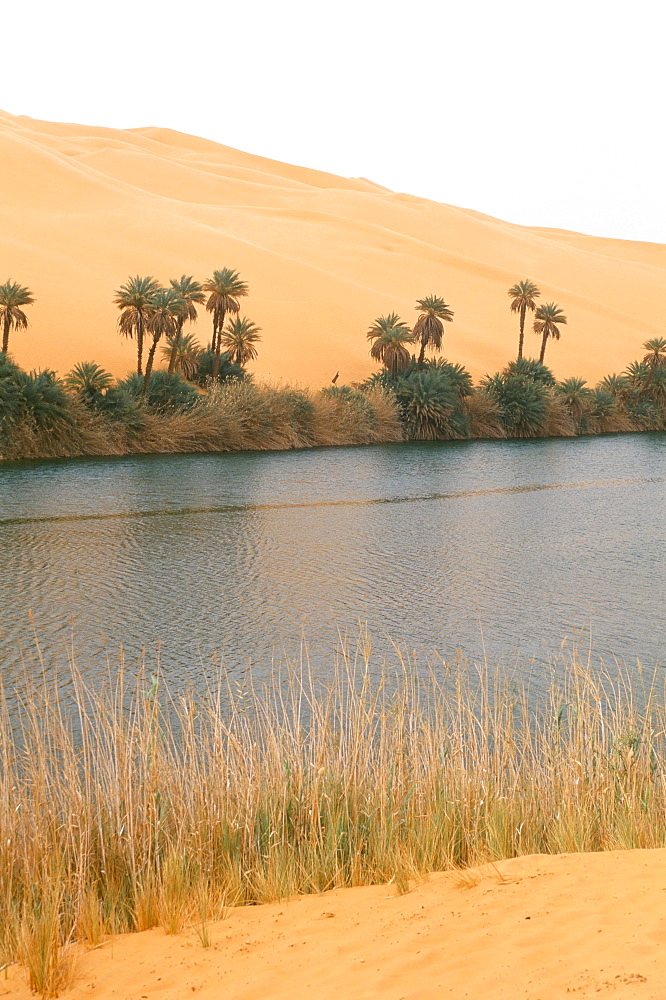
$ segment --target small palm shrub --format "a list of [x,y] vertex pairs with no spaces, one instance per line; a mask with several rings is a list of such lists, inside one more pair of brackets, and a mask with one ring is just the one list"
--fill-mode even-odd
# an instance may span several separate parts
[[399,379],[394,390],[405,428],[406,436],[413,440],[441,440],[465,438],[469,436],[469,418],[462,408],[462,398],[454,376],[446,370],[439,371],[433,367],[410,371]]
[[[168,412],[187,409],[195,405],[199,397],[196,388],[185,380],[179,375],[162,370],[155,370],[150,374],[145,401],[149,409],[160,412]],[[136,400],[141,400],[142,396],[144,381],[143,377],[133,373],[118,384],[118,388],[123,390]]]
[[556,384],[553,393],[561,399],[568,411],[578,433],[584,433],[587,429],[587,425],[590,406],[594,397],[593,391],[588,387],[584,379],[577,377],[573,377]]
[[544,434],[549,410],[549,395],[547,387],[542,383],[524,375],[514,375],[500,373],[482,380],[482,386],[500,407],[502,424],[508,437],[536,437]]
[[632,422],[618,398],[606,389],[598,386],[593,391],[588,405],[587,424],[587,432],[593,434],[614,433],[630,431],[634,428]]
[[18,384],[18,377],[21,371],[17,365],[12,361],[6,353],[0,352],[0,435],[7,437],[11,429],[20,419],[22,415],[22,405],[21,394]]
[[93,362],[80,362],[74,366],[70,372],[63,378],[63,384],[85,402],[91,401],[108,389],[113,385],[114,379],[110,372]]
[[137,400],[125,389],[113,385],[113,376],[93,362],[83,362],[76,365],[64,378],[63,383],[87,409],[100,415],[107,420],[115,424],[121,424],[132,433],[139,433],[146,424]]
[[555,383],[555,377],[549,368],[536,359],[522,358],[512,361],[505,367],[502,374],[508,376],[515,375],[524,376],[546,386],[553,386]]
[[[222,352],[219,357],[219,372],[214,381],[222,383],[232,380],[243,381],[251,378],[243,367],[231,361],[229,352]],[[213,371],[215,363],[215,352],[210,349],[202,350],[197,356],[196,365],[192,380],[205,387],[213,378]]]

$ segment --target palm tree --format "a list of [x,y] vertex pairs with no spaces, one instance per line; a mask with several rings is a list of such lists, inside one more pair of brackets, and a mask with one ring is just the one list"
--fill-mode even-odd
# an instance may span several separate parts
[[198,371],[199,359],[202,350],[201,346],[193,334],[176,334],[167,337],[167,345],[161,348],[161,352],[164,359],[169,361],[169,372],[178,374],[190,381],[194,380]]
[[114,302],[121,311],[118,323],[120,333],[132,339],[136,336],[137,344],[137,374],[142,375],[143,344],[148,314],[155,295],[161,288],[158,282],[152,276],[144,277],[138,276],[128,279],[127,283],[116,290]]
[[656,369],[666,365],[666,338],[658,337],[646,341],[643,345],[644,349],[648,352],[642,360],[642,364],[649,366],[649,373],[639,395],[643,396],[647,393],[654,378]]
[[206,281],[203,286],[204,290],[210,293],[206,304],[206,309],[213,314],[213,339],[212,346],[215,356],[212,377],[216,378],[219,371],[219,360],[221,345],[221,335],[227,313],[237,314],[240,309],[238,298],[248,294],[248,286],[240,277],[237,271],[228,268],[224,268],[214,272],[212,278]]
[[177,347],[182,333],[183,326],[185,321],[195,322],[197,318],[196,304],[204,304],[206,297],[202,285],[191,276],[182,275],[180,279],[170,279],[170,285],[178,294],[183,302],[183,310],[178,319],[177,335],[173,342],[173,350],[169,360],[168,372],[172,373],[175,369]]
[[383,363],[393,379],[408,366],[410,359],[410,353],[405,345],[414,343],[414,337],[407,324],[401,320],[395,312],[388,315],[378,317],[368,331],[367,338],[373,341],[370,353],[373,358]]
[[539,305],[536,310],[533,328],[535,333],[542,335],[542,342],[539,360],[541,364],[543,364],[545,353],[547,338],[560,339],[560,334],[559,325],[567,325],[567,319],[559,306],[555,302]]
[[242,366],[257,357],[257,350],[254,345],[261,340],[259,327],[246,317],[240,317],[236,316],[228,322],[226,329],[221,335],[221,342],[229,356],[230,362]]
[[413,341],[422,343],[418,360],[418,364],[423,364],[426,347],[431,345],[438,352],[441,348],[443,333],[443,321],[451,322],[454,316],[453,312],[440,296],[431,295],[417,301],[416,307],[421,313],[415,324],[413,332]]
[[159,340],[163,337],[176,336],[179,317],[184,307],[183,302],[175,288],[160,288],[154,293],[148,312],[145,330],[153,336],[147,359],[142,391],[142,397],[146,396],[153,365],[155,353]]
[[16,282],[9,280],[0,286],[0,321],[3,329],[2,346],[2,352],[7,354],[9,343],[9,334],[12,329],[25,329],[29,326],[27,317],[21,307],[27,305],[32,304],[34,300],[30,291],[27,287],[21,286]]
[[508,290],[508,294],[512,299],[510,307],[511,311],[519,314],[519,333],[518,360],[523,357],[524,328],[527,309],[533,312],[536,308],[536,299],[541,296],[540,289],[530,279],[523,279],[515,284]]

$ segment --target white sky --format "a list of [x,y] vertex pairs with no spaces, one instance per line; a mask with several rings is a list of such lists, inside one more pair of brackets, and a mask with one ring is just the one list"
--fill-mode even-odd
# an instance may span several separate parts
[[192,0],[176,4],[171,0],[47,0],[3,0],[1,6],[0,107],[16,115],[115,127],[164,126],[206,137],[247,151],[348,176],[365,176],[390,188],[485,212],[511,222],[567,228],[600,235],[666,243],[665,12],[664,0],[550,0],[459,0],[455,2],[348,0],[324,3],[313,0]]

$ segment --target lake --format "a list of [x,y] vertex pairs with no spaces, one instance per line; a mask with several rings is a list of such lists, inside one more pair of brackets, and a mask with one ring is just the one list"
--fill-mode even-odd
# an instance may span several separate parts
[[[232,673],[253,664],[263,670],[275,655],[298,655],[305,639],[314,660],[323,660],[365,624],[380,655],[400,646],[435,664],[460,652],[464,655],[512,663],[519,657],[530,670],[574,644],[598,657],[662,665],[666,660],[664,609],[666,602],[666,434],[648,434],[574,439],[489,442],[445,442],[263,453],[149,456],[0,465],[0,645],[3,681],[10,690],[25,670],[51,673],[65,663],[71,644],[88,680],[114,667],[121,644],[129,664],[143,651],[177,685],[219,656]],[[43,662],[34,654],[37,637]]]

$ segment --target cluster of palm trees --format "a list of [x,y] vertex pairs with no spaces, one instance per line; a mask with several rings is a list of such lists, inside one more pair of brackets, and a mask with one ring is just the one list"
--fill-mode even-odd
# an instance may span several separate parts
[[412,357],[409,347],[416,344],[420,344],[418,363],[423,365],[426,349],[431,348],[437,351],[441,350],[444,330],[443,323],[452,321],[454,314],[446,302],[439,296],[431,295],[418,300],[415,307],[420,314],[412,330],[396,313],[378,317],[368,331],[367,338],[373,342],[370,351],[372,357],[383,364],[393,379],[397,379],[400,373],[409,367]]
[[[442,323],[453,321],[454,313],[444,299],[436,295],[430,295],[418,300],[415,307],[419,315],[412,329],[394,312],[378,317],[368,330],[367,337],[372,343],[370,353],[373,358],[382,363],[394,380],[407,369],[414,360],[421,367],[424,363],[426,349],[441,350],[444,328]],[[537,285],[529,279],[522,279],[507,291],[512,300],[510,308],[519,315],[519,326],[518,361],[523,357],[525,320],[528,310],[535,313],[533,329],[542,338],[539,362],[543,364],[548,339],[560,339],[560,325],[567,325],[567,319],[559,306],[554,302],[537,305],[536,300],[541,293]],[[410,349],[411,345],[420,345],[418,360],[413,358]]]
[[[167,342],[162,353],[168,361],[168,371],[193,377],[202,349],[192,334],[183,334],[184,323],[197,321],[197,305],[203,305],[212,314],[213,328],[211,349],[213,355],[212,378],[218,378],[222,347],[232,363],[242,366],[257,356],[256,344],[260,339],[260,329],[251,320],[240,316],[240,298],[248,294],[248,286],[234,269],[222,268],[202,284],[192,276],[184,275],[177,279],[171,279],[168,287],[164,287],[152,276],[133,276],[116,291],[114,302],[120,311],[119,326],[120,333],[137,341],[137,374],[144,377],[143,395],[146,395],[158,343],[163,339]],[[143,357],[146,340],[148,350],[144,370]]]

